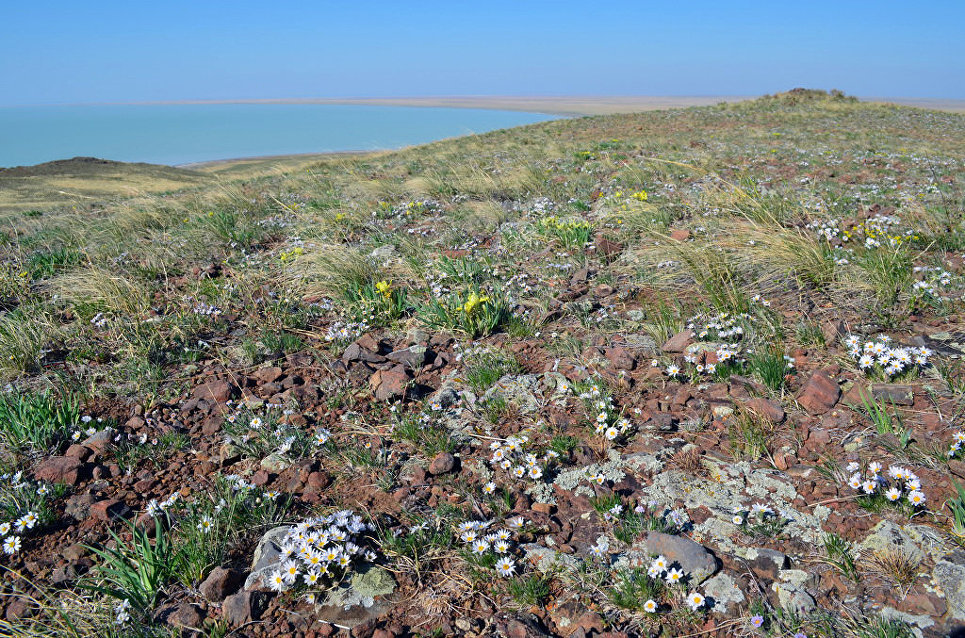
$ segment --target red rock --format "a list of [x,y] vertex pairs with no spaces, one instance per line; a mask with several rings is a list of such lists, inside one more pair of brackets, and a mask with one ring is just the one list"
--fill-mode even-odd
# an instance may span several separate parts
[[199,590],[206,599],[212,602],[219,602],[223,600],[238,589],[244,581],[243,573],[237,570],[220,567],[216,567],[200,585]]
[[78,458],[62,456],[55,456],[42,460],[35,470],[35,479],[52,483],[63,483],[69,485],[77,485],[79,481],[83,464]]
[[271,383],[279,379],[283,373],[280,367],[275,366],[275,367],[260,368],[250,375],[262,384]]
[[912,386],[886,383],[877,383],[872,385],[871,392],[872,396],[880,402],[889,403],[895,405],[909,406],[914,404],[914,390]]
[[509,638],[526,638],[530,635],[527,626],[523,623],[517,620],[511,620],[506,624],[505,635]]
[[774,401],[762,398],[754,398],[745,402],[745,407],[755,413],[767,419],[773,423],[781,423],[785,418],[785,413],[782,407]]
[[98,520],[106,522],[125,516],[130,510],[124,502],[117,499],[107,499],[94,503],[90,508],[90,516]]
[[948,462],[948,467],[951,473],[960,478],[965,478],[965,462],[955,459],[950,459]]
[[270,473],[263,469],[260,469],[252,475],[251,482],[254,485],[258,487],[263,487],[269,483],[270,477]]
[[690,236],[690,231],[685,229],[673,229],[670,234],[671,239],[678,241],[686,241]]
[[179,605],[166,619],[168,624],[173,627],[188,629],[200,630],[205,617],[205,612],[194,605],[185,602]]
[[80,444],[71,444],[65,453],[65,456],[78,459],[82,462],[87,461],[92,455],[92,451]]
[[331,483],[331,479],[327,473],[315,471],[309,474],[306,479],[306,487],[314,491],[319,491],[324,489]]
[[194,389],[193,396],[199,399],[205,399],[221,403],[227,401],[233,397],[235,393],[235,387],[223,380],[212,380],[199,386]]
[[231,625],[235,626],[242,625],[259,620],[267,605],[267,597],[263,592],[255,591],[242,591],[226,597],[222,605],[223,618]]
[[376,339],[372,334],[368,333],[363,335],[355,342],[360,347],[373,353],[378,353],[381,351],[382,345],[380,341]]
[[549,515],[553,514],[555,510],[555,505],[548,503],[534,503],[532,506],[532,510],[536,512],[544,514]]
[[774,457],[775,467],[781,471],[785,471],[793,465],[796,459],[794,456],[784,452],[778,452]]
[[684,352],[685,348],[694,342],[694,333],[690,330],[685,330],[670,338],[666,343],[661,346],[661,350],[668,353],[680,353]]
[[456,465],[456,459],[451,453],[445,452],[440,452],[434,457],[429,466],[428,470],[431,475],[439,475],[447,473],[453,470]]
[[822,414],[830,410],[839,400],[841,393],[840,387],[825,373],[821,371],[816,371],[812,375],[798,396],[798,402],[808,413],[813,415]]
[[605,348],[604,354],[614,368],[618,370],[633,370],[636,365],[636,358],[625,348],[618,346],[611,348]]
[[403,366],[397,366],[387,370],[379,370],[374,373],[370,379],[369,385],[376,399],[382,401],[404,397],[409,380],[409,376]]
[[607,239],[601,235],[597,235],[594,242],[597,252],[608,257],[619,254],[624,250],[624,246],[617,242]]
[[810,447],[828,445],[831,439],[830,433],[826,430],[810,430],[807,442]]

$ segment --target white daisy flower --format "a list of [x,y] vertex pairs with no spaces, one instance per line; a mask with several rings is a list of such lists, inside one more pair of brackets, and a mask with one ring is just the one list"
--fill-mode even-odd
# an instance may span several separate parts
[[21,546],[21,540],[19,536],[8,536],[3,543],[3,550],[5,554],[11,555],[16,553],[20,550]]
[[495,565],[496,571],[500,576],[507,577],[513,574],[515,570],[515,563],[509,556],[504,556],[497,561]]
[[687,598],[688,605],[695,611],[704,605],[705,601],[704,596],[697,592],[692,592]]

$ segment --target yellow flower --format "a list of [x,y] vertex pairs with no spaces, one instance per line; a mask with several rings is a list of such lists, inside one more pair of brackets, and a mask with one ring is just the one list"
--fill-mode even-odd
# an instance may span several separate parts
[[376,291],[380,293],[387,300],[391,295],[391,287],[388,282],[383,280],[375,284]]
[[466,314],[471,314],[478,306],[487,302],[491,299],[487,296],[481,296],[474,292],[470,294],[468,301],[464,305],[463,309]]

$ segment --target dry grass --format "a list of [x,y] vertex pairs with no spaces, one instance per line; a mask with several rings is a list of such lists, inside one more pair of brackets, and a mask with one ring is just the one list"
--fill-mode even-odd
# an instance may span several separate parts
[[100,266],[90,265],[59,275],[48,284],[49,290],[54,294],[74,305],[83,304],[93,304],[99,309],[123,314],[133,318],[144,315],[150,307],[150,290],[146,284],[124,275],[112,272]]

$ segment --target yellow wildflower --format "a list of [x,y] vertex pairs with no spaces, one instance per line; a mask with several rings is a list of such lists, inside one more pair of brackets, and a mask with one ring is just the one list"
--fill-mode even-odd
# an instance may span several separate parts
[[470,294],[468,301],[464,305],[463,309],[466,314],[471,314],[479,306],[489,301],[491,299],[487,296],[481,296],[474,292]]
[[391,287],[388,282],[383,280],[375,284],[375,288],[377,292],[381,294],[387,300],[391,295]]

